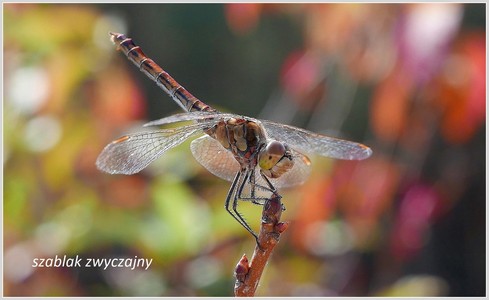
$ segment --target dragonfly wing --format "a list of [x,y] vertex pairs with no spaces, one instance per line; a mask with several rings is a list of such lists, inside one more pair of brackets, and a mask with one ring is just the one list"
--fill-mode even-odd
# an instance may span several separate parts
[[190,144],[191,151],[196,160],[204,167],[216,176],[228,181],[233,181],[236,174],[240,169],[239,164],[230,151],[226,150],[218,141],[207,135],[205,135],[195,140]]
[[213,119],[222,115],[221,113],[209,112],[189,112],[183,113],[173,115],[157,120],[152,121],[147,123],[143,125],[143,127],[156,126],[175,123],[180,122],[186,121],[203,120],[209,119],[208,122],[217,122]]
[[362,144],[353,142],[330,137],[312,132],[307,130],[288,125],[277,123],[270,121],[260,120],[264,126],[269,137],[273,139],[287,143],[289,146],[302,152],[319,154],[319,155],[338,159],[353,160],[360,160],[368,158],[372,154],[372,150],[368,147]]
[[124,136],[107,145],[97,159],[96,164],[97,168],[105,172],[112,174],[125,174],[127,175],[136,173],[142,170],[168,150],[180,144],[193,135],[201,131],[203,125],[201,123],[172,129],[161,130],[149,132],[145,132]]

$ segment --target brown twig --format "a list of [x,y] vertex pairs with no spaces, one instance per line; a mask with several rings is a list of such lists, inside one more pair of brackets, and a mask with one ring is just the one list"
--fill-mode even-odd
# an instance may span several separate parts
[[242,256],[235,269],[235,274],[236,280],[234,290],[235,296],[254,296],[262,274],[268,260],[279,240],[280,236],[288,227],[288,223],[280,222],[282,210],[282,206],[279,195],[275,194],[264,204],[263,210],[261,226],[257,241],[251,261],[249,262],[245,254]]

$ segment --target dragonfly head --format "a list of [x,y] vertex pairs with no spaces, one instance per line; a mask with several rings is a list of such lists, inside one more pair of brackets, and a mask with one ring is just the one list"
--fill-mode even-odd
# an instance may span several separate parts
[[290,169],[291,169],[294,163],[291,152],[289,148],[286,144],[274,140],[270,140],[258,153],[258,164],[263,174],[270,178],[277,178],[279,177]]

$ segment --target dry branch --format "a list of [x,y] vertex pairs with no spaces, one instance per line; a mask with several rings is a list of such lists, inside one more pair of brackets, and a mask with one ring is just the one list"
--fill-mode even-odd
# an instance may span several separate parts
[[264,205],[263,209],[261,226],[257,242],[250,262],[244,254],[235,268],[235,274],[236,280],[234,290],[235,296],[254,296],[262,274],[269,258],[279,240],[280,236],[288,227],[288,223],[280,222],[282,210],[282,204],[279,195],[274,194]]

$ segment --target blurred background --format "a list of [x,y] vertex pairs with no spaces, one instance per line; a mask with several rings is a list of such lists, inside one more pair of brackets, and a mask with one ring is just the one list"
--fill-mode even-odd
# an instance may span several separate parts
[[[3,4],[3,110],[3,272],[5,296],[233,296],[233,269],[244,252],[251,256],[255,240],[222,208],[230,183],[214,177],[193,159],[187,142],[166,154],[141,173],[130,176],[103,174],[95,168],[95,160],[105,145],[126,132],[141,131],[143,122],[181,112],[178,106],[123,56],[109,40],[108,31],[125,33],[196,97],[220,110],[278,121],[337,137],[364,143],[373,149],[373,157],[360,162],[313,157],[313,173],[305,185],[282,192],[286,208],[281,220],[290,222],[266,269],[256,295],[265,296],[485,296],[486,266],[486,59],[485,4],[148,4],[133,5],[97,4]],[[57,256],[91,258],[142,257],[154,260],[149,270],[117,268],[32,268],[32,258]],[[243,202],[240,207],[252,228],[258,228],[262,209]]]

